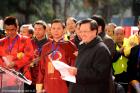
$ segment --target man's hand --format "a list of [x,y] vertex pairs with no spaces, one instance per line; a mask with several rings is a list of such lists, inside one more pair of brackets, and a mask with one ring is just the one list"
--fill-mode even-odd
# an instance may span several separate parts
[[15,64],[14,62],[10,62],[7,66],[9,68],[14,68]]
[[120,53],[124,53],[124,46],[122,46],[119,51]]
[[75,51],[73,54],[76,56],[78,56],[78,51]]
[[70,66],[69,71],[70,74],[75,76],[76,74],[77,76],[77,68],[75,67],[71,67]]

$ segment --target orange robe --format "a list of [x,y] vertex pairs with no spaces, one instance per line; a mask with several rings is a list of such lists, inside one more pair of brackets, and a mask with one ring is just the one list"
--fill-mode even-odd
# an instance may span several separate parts
[[[3,59],[2,58],[3,56],[7,56],[9,55],[13,57],[12,60],[12,62],[16,63],[15,64],[14,69],[18,71],[21,71],[25,76],[27,78],[31,80],[31,75],[29,69],[29,65],[33,57],[33,48],[30,38],[22,36],[17,34],[17,35],[14,39],[10,39],[12,38],[7,37],[0,39],[0,66],[4,66],[5,67],[6,65]],[[19,54],[22,54],[22,57],[21,55]],[[20,55],[20,58],[19,56]],[[12,80],[11,81],[12,83]],[[10,85],[10,82],[9,83]]]
[[41,55],[41,61],[39,65],[39,71],[38,80],[37,84],[43,84],[43,87],[47,93],[68,93],[68,87],[66,81],[62,80],[61,77],[60,73],[54,68],[51,62],[51,60],[58,60],[70,65],[74,65],[75,60],[76,56],[73,53],[77,50],[75,45],[74,45],[70,42],[66,42],[62,41],[61,43],[61,41],[59,42],[51,41],[49,42],[43,46],[42,52]]

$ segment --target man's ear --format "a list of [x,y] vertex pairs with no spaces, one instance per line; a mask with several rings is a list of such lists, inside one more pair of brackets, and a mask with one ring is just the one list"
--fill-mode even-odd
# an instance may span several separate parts
[[102,32],[102,26],[98,26],[98,34]]

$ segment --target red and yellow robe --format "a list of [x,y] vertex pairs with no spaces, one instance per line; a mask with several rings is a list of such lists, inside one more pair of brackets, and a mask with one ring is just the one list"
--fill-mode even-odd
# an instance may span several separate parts
[[41,60],[39,66],[39,71],[38,80],[37,84],[43,84],[43,87],[47,93],[68,93],[68,88],[66,82],[67,81],[62,80],[61,77],[60,73],[56,70],[55,69],[52,64],[51,61],[54,60],[58,60],[70,65],[74,65],[75,60],[76,56],[73,53],[77,50],[75,45],[68,41],[67,42],[61,41],[63,42],[59,41],[61,42],[56,42],[52,40],[53,41],[51,41],[44,45],[42,51],[41,56]]
[[[15,64],[14,69],[18,71],[22,71],[22,72],[25,76],[27,78],[31,80],[31,75],[29,69],[29,65],[33,57],[33,48],[30,38],[22,36],[17,34],[17,36],[13,39],[12,39],[8,37],[6,37],[2,39],[0,39],[0,66],[1,66],[5,67],[6,65],[2,58],[3,56],[7,56],[9,55],[13,57],[12,60],[12,62],[16,63]],[[12,78],[9,82],[9,84],[12,83]]]

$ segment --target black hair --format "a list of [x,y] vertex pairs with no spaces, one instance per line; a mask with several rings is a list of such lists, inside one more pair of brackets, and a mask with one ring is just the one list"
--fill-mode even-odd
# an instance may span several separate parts
[[34,34],[34,30],[33,29],[29,29],[28,33],[33,35]]
[[47,25],[45,21],[41,20],[37,20],[39,21],[36,21],[33,25],[34,28],[35,24],[39,24],[43,26],[44,29],[46,29],[46,25]]
[[54,19],[51,23],[51,27],[53,23],[61,23],[62,27],[65,28],[65,26],[61,19]]
[[16,17],[12,16],[7,16],[6,18],[5,16],[4,22],[4,26],[7,25],[14,25],[16,28],[18,25],[18,21]]
[[140,30],[138,30],[138,36],[140,34]]
[[102,32],[106,31],[105,30],[105,23],[104,19],[100,16],[96,15],[94,15],[90,18],[94,20],[98,23],[98,26],[102,26]]
[[82,25],[80,24],[90,23],[90,29],[93,30],[97,30],[97,34],[98,32],[98,25],[96,21],[89,18],[87,19],[81,20],[79,23],[80,27]]

